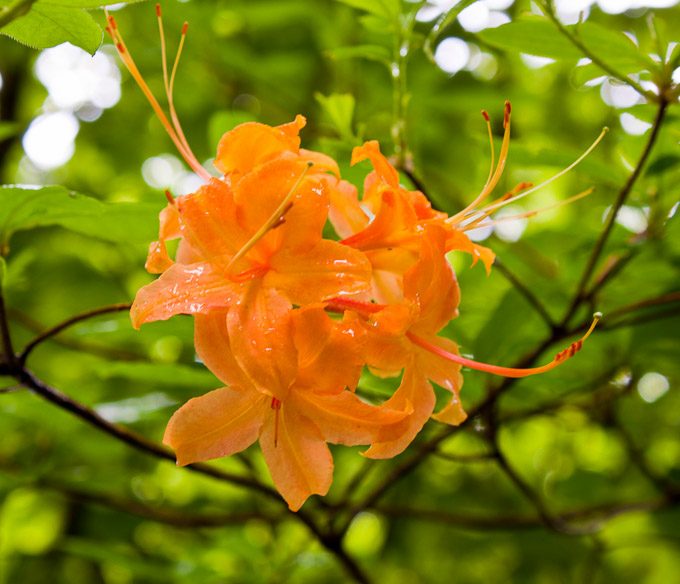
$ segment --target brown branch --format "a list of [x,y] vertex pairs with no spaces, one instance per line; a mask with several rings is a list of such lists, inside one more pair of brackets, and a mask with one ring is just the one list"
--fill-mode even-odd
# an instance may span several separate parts
[[573,316],[587,295],[586,289],[600,256],[613,228],[619,211],[624,204],[635,183],[640,175],[644,166],[650,155],[663,123],[668,106],[668,102],[661,95],[657,114],[649,138],[643,151],[633,171],[619,193],[611,209],[605,226],[592,251],[577,287],[573,300],[562,321],[562,326],[566,325]]
[[[49,339],[51,341],[72,350],[83,352],[109,359],[131,361],[148,360],[148,357],[140,353],[85,341],[58,335]],[[42,333],[46,327],[29,316],[11,307],[8,311],[9,317],[14,320],[34,334]]]
[[111,305],[88,311],[72,317],[43,332],[28,343],[18,358],[19,363],[23,365],[31,352],[41,343],[59,333],[67,328],[84,320],[97,316],[114,312],[118,312],[130,309],[132,303],[118,303],[120,304]]
[[608,312],[606,316],[608,320],[610,319],[633,312],[640,309],[669,303],[680,302],[680,291],[678,291],[647,299],[636,302]]
[[[144,453],[150,454],[158,458],[176,463],[176,457],[171,450],[144,437],[122,426],[109,422],[93,410],[73,399],[57,389],[46,384],[33,375],[30,371],[24,369],[17,373],[17,378],[29,389],[44,399],[73,414],[99,430],[104,432]],[[283,501],[275,490],[252,479],[239,476],[202,463],[197,463],[185,466],[189,470],[237,485],[251,489],[277,501]]]

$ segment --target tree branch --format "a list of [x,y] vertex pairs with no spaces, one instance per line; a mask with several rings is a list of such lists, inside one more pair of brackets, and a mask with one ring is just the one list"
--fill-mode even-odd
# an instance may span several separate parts
[[120,303],[113,305],[107,306],[85,312],[70,318],[41,333],[30,342],[26,346],[18,358],[19,363],[23,365],[32,351],[42,342],[56,335],[67,328],[77,323],[99,315],[128,310],[131,308],[131,303]]
[[577,287],[573,300],[562,321],[563,326],[567,324],[587,295],[586,291],[587,286],[607,240],[612,230],[619,211],[624,204],[637,179],[640,175],[656,141],[666,114],[668,103],[661,96],[657,113],[649,138],[635,168],[620,191],[610,211],[606,225],[592,251]]

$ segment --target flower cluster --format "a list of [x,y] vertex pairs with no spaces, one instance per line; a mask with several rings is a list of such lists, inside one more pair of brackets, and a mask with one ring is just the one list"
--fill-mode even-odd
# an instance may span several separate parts
[[[460,356],[455,342],[437,334],[458,314],[459,288],[446,254],[453,251],[465,251],[490,270],[495,254],[471,241],[465,233],[500,207],[532,192],[531,185],[524,183],[492,203],[481,206],[497,185],[506,162],[510,132],[510,105],[506,103],[504,123],[505,132],[497,166],[492,162],[487,183],[472,204],[452,217],[433,209],[423,193],[404,189],[396,172],[373,140],[353,150],[352,164],[368,159],[374,168],[365,179],[361,198],[354,186],[341,179],[337,163],[326,155],[300,148],[299,131],[306,125],[303,116],[277,128],[258,123],[243,124],[226,133],[219,143],[215,166],[222,176],[213,178],[193,157],[177,119],[171,97],[174,75],[165,81],[172,125],[166,117],[133,63],[112,16],[108,29],[123,60],[144,91],[180,152],[206,184],[194,193],[172,198],[160,216],[159,240],[150,246],[146,268],[161,277],[139,290],[130,313],[134,327],[182,313],[195,316],[195,348],[200,359],[226,386],[189,401],[172,416],[163,441],[174,449],[180,465],[232,455],[258,441],[276,487],[294,511],[312,494],[326,495],[332,481],[333,461],[327,443],[370,446],[361,454],[371,458],[390,458],[405,450],[430,417],[455,426],[467,418],[459,399],[462,365],[515,378],[550,370],[575,354],[592,330],[545,366],[529,369],[514,369],[479,363]],[[364,366],[380,377],[401,377],[401,383],[390,398],[381,405],[367,404],[354,393]],[[450,391],[450,399],[437,413],[432,382]],[[166,241],[180,239],[174,261],[167,252]],[[334,240],[323,236],[327,225],[338,235]]]
[[[354,151],[354,162],[369,157],[376,169],[367,177],[361,202],[355,187],[340,179],[336,162],[322,154],[301,149],[298,133],[306,121],[300,115],[294,122],[274,128],[253,122],[239,126],[221,138],[215,165],[225,175],[211,180],[194,193],[173,199],[161,214],[160,240],[151,246],[146,268],[162,276],[138,292],[131,314],[135,326],[181,313],[195,315],[195,345],[198,356],[227,386],[190,401],[172,417],[164,441],[175,449],[180,465],[238,453],[258,439],[275,484],[293,510],[298,508],[311,493],[325,494],[330,486],[333,464],[326,442],[350,445],[370,444],[366,456],[377,458],[393,457],[407,446],[433,412],[436,399],[429,379],[451,390],[451,401],[435,418],[455,424],[466,418],[457,396],[462,382],[459,365],[415,344],[415,336],[451,353],[458,352],[454,342],[435,336],[457,313],[459,289],[445,252],[463,246],[491,262],[492,255],[452,229],[421,193],[408,191],[399,185],[398,175],[372,141]],[[396,394],[382,406],[366,404],[353,393],[364,364],[383,377],[404,373]],[[167,255],[166,240],[180,238],[175,262]],[[321,236],[327,220],[343,240],[339,242]]]

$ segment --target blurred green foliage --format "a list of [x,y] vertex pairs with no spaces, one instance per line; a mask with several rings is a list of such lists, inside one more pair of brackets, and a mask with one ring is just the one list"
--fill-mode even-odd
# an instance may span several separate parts
[[[607,125],[611,130],[602,144],[577,169],[523,201],[522,211],[549,205],[595,185],[598,191],[583,201],[532,218],[518,240],[493,234],[487,239],[506,269],[468,269],[469,256],[451,255],[463,293],[459,316],[446,330],[466,354],[493,363],[512,365],[554,333],[509,274],[540,300],[553,324],[561,322],[609,211],[646,145],[657,110],[651,88],[669,79],[680,58],[680,10],[633,9],[613,16],[593,7],[586,22],[568,27],[597,58],[648,93],[621,101],[622,82],[591,82],[604,74],[528,0],[516,0],[506,11],[512,23],[474,34],[443,13],[439,30],[414,16],[426,4],[396,0],[167,1],[162,4],[171,56],[184,20],[191,24],[176,82],[175,101],[184,129],[199,160],[210,160],[221,135],[240,122],[255,120],[274,125],[306,115],[303,146],[337,157],[344,177],[360,185],[369,166],[349,167],[351,148],[365,139],[378,139],[399,165],[423,184],[436,207],[452,214],[472,200],[486,180],[490,150],[480,108],[489,111],[498,152],[504,100],[513,102],[513,135],[508,166],[497,191],[500,195],[521,181],[542,182],[575,160]],[[606,243],[594,276],[605,283],[580,306],[572,326],[600,309],[606,318],[576,359],[547,374],[522,380],[501,393],[492,416],[473,419],[352,521],[342,544],[376,582],[536,583],[605,582],[665,584],[679,578],[680,392],[680,232],[673,214],[678,202],[680,120],[672,85],[667,86],[670,107],[645,170],[628,195],[623,212]],[[0,376],[0,580],[0,584],[70,584],[344,582],[350,577],[300,521],[248,490],[179,469],[136,451]],[[22,347],[40,331],[84,311],[133,299],[136,289],[153,279],[142,268],[166,186],[179,189],[181,170],[165,186],[151,180],[154,157],[176,153],[133,80],[123,68],[121,101],[91,114],[91,104],[79,104],[75,153],[66,164],[43,171],[27,158],[20,139],[35,118],[61,108],[32,72],[39,54],[0,35],[0,179],[4,183],[28,182],[51,186],[38,190],[0,189],[0,277],[15,346]],[[79,323],[37,347],[28,360],[33,373],[113,421],[160,442],[167,419],[179,404],[220,384],[194,360],[191,319],[181,317],[132,330],[126,313],[113,313]],[[365,462],[356,449],[334,448],[335,478],[327,503],[359,501],[443,429],[432,422],[408,452],[393,461]],[[139,2],[114,12],[129,48],[154,93],[164,93],[157,25],[152,4]],[[469,66],[453,75],[444,73],[428,56],[448,36],[468,42]],[[461,397],[471,411],[503,380],[468,370]],[[73,12],[103,28],[103,10],[82,11],[100,2],[38,1],[25,18],[45,10]],[[215,463],[220,468],[270,481],[258,450]],[[65,40],[26,36],[50,33],[18,18],[1,31],[38,47]],[[576,526],[596,518],[593,533],[568,535],[539,521],[536,497],[550,514]],[[396,384],[366,374],[359,388],[366,399],[382,400]],[[232,526],[194,527],[190,518],[222,517],[246,510],[253,516]],[[94,53],[99,43],[90,23],[69,40]],[[493,454],[494,444],[534,498],[525,496]],[[329,510],[312,498],[303,509],[319,520]],[[538,355],[545,362],[568,342],[562,339]],[[519,51],[558,60],[538,66]],[[98,50],[114,57],[110,44]]]

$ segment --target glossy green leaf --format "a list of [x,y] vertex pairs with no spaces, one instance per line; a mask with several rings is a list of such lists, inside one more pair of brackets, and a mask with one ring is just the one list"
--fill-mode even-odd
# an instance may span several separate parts
[[6,186],[0,188],[0,242],[6,246],[13,232],[40,226],[57,225],[98,238],[113,241],[147,242],[153,240],[157,232],[157,215],[162,205],[143,203],[129,203],[107,204],[83,195],[70,192],[62,186],[55,186],[39,188],[27,188]]
[[103,41],[103,32],[88,13],[81,9],[49,2],[38,1],[34,4],[28,13],[14,20],[3,28],[0,32],[19,42],[35,48],[46,48],[55,46],[64,42],[68,42],[85,50],[91,54],[95,53]]

